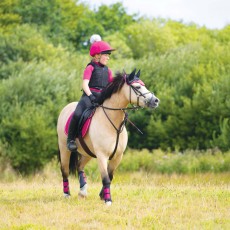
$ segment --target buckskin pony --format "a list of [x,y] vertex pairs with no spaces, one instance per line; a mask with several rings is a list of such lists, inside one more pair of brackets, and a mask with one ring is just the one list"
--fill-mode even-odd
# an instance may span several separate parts
[[[69,182],[68,179],[70,172],[76,173],[77,170],[80,186],[79,196],[83,197],[87,197],[87,183],[84,171],[85,166],[92,158],[96,158],[101,176],[102,182],[102,188],[99,196],[108,206],[112,203],[110,186],[114,172],[120,163],[127,145],[128,137],[127,131],[125,126],[128,116],[126,111],[130,109],[143,108],[156,108],[160,101],[154,94],[147,89],[145,85],[140,79],[140,69],[136,74],[136,70],[133,70],[131,74],[121,73],[117,73],[113,80],[103,91],[99,100],[99,105],[94,109],[89,118],[85,123],[82,130],[79,134],[76,140],[78,147],[77,152],[70,152],[67,148],[66,144],[67,140],[68,125],[71,115],[76,107],[77,102],[73,102],[65,106],[62,110],[58,118],[57,127],[59,151],[59,157],[63,181],[63,188],[64,196],[70,196]],[[133,107],[127,107],[130,103]]]

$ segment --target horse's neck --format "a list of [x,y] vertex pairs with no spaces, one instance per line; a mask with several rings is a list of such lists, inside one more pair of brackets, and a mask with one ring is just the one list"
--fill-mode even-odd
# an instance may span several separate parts
[[122,94],[117,93],[117,94],[112,95],[111,98],[106,100],[103,104],[106,107],[113,109],[122,109],[120,110],[106,110],[106,112],[109,116],[112,121],[118,125],[120,124],[120,123],[124,118],[125,114],[123,110],[121,110],[127,107],[129,103]]
[[120,108],[122,109],[127,107],[129,103],[129,102],[126,98],[122,93],[117,93],[110,96],[112,97],[103,102],[104,106],[112,108]]

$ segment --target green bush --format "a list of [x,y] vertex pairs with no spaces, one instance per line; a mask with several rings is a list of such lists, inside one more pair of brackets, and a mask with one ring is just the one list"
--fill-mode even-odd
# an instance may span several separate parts
[[[94,33],[98,33],[117,50],[111,55],[109,66],[114,72],[124,70],[129,74],[134,68],[141,69],[141,78],[149,89],[155,93],[161,101],[160,106],[154,110],[146,109],[137,111],[129,114],[129,119],[143,132],[143,136],[131,124],[127,125],[129,136],[129,148],[136,149],[161,149],[165,151],[185,152],[189,149],[205,150],[217,148],[224,152],[228,152],[230,148],[230,95],[229,91],[230,79],[230,46],[229,25],[221,30],[210,30],[204,27],[200,28],[194,24],[187,25],[170,20],[141,18],[137,19],[137,15],[128,15],[121,3],[114,4],[110,6],[103,5],[93,11],[85,4],[70,0],[63,1],[59,0],[46,1],[15,0],[11,1],[3,0],[0,4],[0,93],[0,163],[4,159],[21,172],[29,173],[43,167],[44,163],[51,159],[55,153],[56,144],[56,120],[61,109],[68,103],[80,99],[83,69],[90,60],[88,55],[89,47],[89,37]],[[134,171],[140,169],[165,173],[183,173],[213,171],[228,171],[229,157],[220,154],[219,161],[215,161],[218,154],[203,155],[195,152],[188,154],[168,154],[158,151],[151,155],[145,150],[137,161],[127,163],[127,167]],[[97,24],[98,17],[107,18],[103,23]],[[34,141],[41,144],[34,148]]]
[[24,105],[20,104],[13,105],[13,112],[9,111],[11,115],[4,118],[1,123],[2,130],[0,134],[4,136],[4,141],[8,144],[4,146],[6,147],[5,152],[10,160],[13,168],[17,170],[21,173],[29,173],[34,172],[39,169],[43,167],[55,154],[57,150],[57,145],[55,139],[53,138],[55,135],[55,128],[53,124],[53,117],[49,115],[45,108],[35,104],[28,104]]
[[33,27],[29,25],[21,25],[14,28],[13,33],[1,34],[0,37],[0,54],[2,58],[2,63],[7,63],[10,61],[16,61],[21,59],[25,62],[36,60],[40,61],[53,61],[55,59],[60,61],[61,57],[65,53],[64,48],[60,47],[56,47],[46,39],[44,37],[38,30]]
[[224,172],[230,172],[230,152],[224,153],[217,151],[208,151],[204,152],[188,150],[183,153],[178,152],[174,153],[167,153],[160,150],[155,150],[151,152],[147,150],[142,150],[140,151],[129,149],[125,154],[121,164],[118,169],[121,172],[146,171],[152,173],[156,173],[171,174],[175,173],[180,174],[187,174],[202,173],[211,172],[215,173]]
[[213,41],[213,47],[207,50],[200,44],[191,44],[172,50],[164,55],[157,56],[151,55],[147,58],[141,58],[139,65],[145,67],[142,73],[141,78],[145,83],[161,100],[159,108],[151,112],[142,111],[138,111],[138,115],[131,114],[130,118],[141,129],[145,132],[145,138],[140,137],[138,142],[135,134],[130,135],[129,144],[131,148],[147,148],[150,150],[155,148],[170,149],[174,150],[179,149],[183,151],[187,149],[205,149],[217,147],[221,148],[221,150],[226,151],[230,148],[229,135],[229,124],[227,121],[230,117],[230,97],[229,90],[230,78],[225,74],[230,72],[227,64],[226,69],[222,69],[219,63],[221,59],[225,62],[224,52],[221,46]]
[[[51,160],[57,153],[58,146],[57,143],[56,124],[59,112],[68,103],[74,100],[78,100],[81,94],[80,88],[81,78],[79,73],[72,69],[69,69],[69,61],[63,61],[61,65],[40,63],[34,62],[22,66],[20,72],[10,77],[0,85],[0,101],[1,105],[0,112],[0,123],[1,127],[0,134],[2,153],[4,157],[9,159],[14,169],[18,170],[22,173],[31,173],[43,167],[47,161]],[[78,89],[74,88],[79,85]]]

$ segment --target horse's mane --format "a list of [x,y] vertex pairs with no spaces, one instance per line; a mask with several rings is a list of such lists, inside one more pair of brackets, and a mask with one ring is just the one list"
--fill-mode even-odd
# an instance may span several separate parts
[[125,82],[125,79],[123,74],[119,72],[118,71],[113,79],[113,81],[108,84],[106,88],[102,91],[100,97],[98,99],[98,103],[101,104],[107,99],[111,97],[114,93],[116,93],[120,91]]

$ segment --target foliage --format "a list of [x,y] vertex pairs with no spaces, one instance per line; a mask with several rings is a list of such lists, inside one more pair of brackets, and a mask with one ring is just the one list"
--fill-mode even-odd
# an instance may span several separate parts
[[67,41],[75,41],[76,28],[78,27],[78,22],[85,12],[85,8],[83,4],[78,4],[78,1],[66,0],[65,1],[59,0],[41,0],[37,1],[23,0],[18,0],[19,2],[18,6],[15,10],[16,13],[22,17],[22,23],[26,24],[35,25],[39,27],[41,31],[45,32],[46,36],[50,37],[54,44],[57,45],[60,43],[67,44],[66,40]]
[[[156,110],[143,109],[129,114],[129,119],[143,132],[142,136],[131,123],[127,124],[129,135],[129,146],[134,149],[161,149],[165,151],[179,151],[184,152],[188,149],[199,150],[213,149],[217,148],[224,152],[228,152],[230,148],[230,64],[230,25],[220,30],[212,30],[192,24],[186,24],[160,18],[151,19],[138,17],[136,13],[130,16],[120,2],[109,5],[102,5],[92,10],[84,1],[64,0],[39,1],[19,0],[2,0],[0,4],[0,115],[0,161],[10,162],[13,167],[23,173],[30,173],[41,168],[56,155],[57,144],[56,135],[56,122],[59,112],[66,103],[79,99],[81,95],[81,79],[84,68],[90,60],[88,56],[89,44],[89,39],[92,34],[98,33],[117,50],[111,55],[110,68],[115,72],[124,70],[128,73],[135,68],[141,69],[141,78],[149,89],[154,92],[161,101],[159,106]],[[174,159],[173,167],[183,174],[184,160],[183,155]],[[144,156],[149,160],[149,155]]]
[[214,152],[209,150],[205,152],[190,150],[185,151],[184,153],[178,152],[174,153],[170,153],[164,152],[160,150],[154,150],[150,153],[148,150],[144,149],[140,151],[129,149],[126,153],[122,162],[118,169],[119,171],[123,172],[144,171],[150,173],[172,174],[174,173],[183,174],[205,173],[210,172],[217,173],[230,171],[230,152],[222,153],[218,151]]
[[61,47],[55,48],[53,44],[46,41],[42,35],[35,29],[27,25],[21,25],[23,26],[18,26],[14,29],[14,33],[10,34],[6,34],[0,35],[0,46],[1,64],[7,64],[12,61],[16,62],[21,59],[24,62],[29,62],[33,60],[44,61],[48,62],[61,55],[65,50]]
[[20,15],[19,15],[14,12],[14,10],[18,3],[18,0],[1,0],[0,5],[0,27],[2,31],[6,31],[10,30],[20,23],[21,23],[21,19]]
[[[88,52],[89,39],[92,34],[100,34],[103,39],[108,36],[113,36],[117,37],[116,35],[117,32],[124,29],[128,25],[132,24],[136,20],[134,19],[136,15],[128,15],[125,9],[121,3],[116,3],[109,6],[105,5],[102,5],[97,9],[93,12],[89,10],[85,10],[85,14],[88,17],[82,17],[79,21],[76,33],[76,41],[75,45],[82,50],[87,50]],[[116,47],[121,47],[118,43]],[[123,36],[119,34],[118,37]],[[124,44],[121,48],[125,46]]]
[[135,15],[128,15],[125,9],[122,4],[123,3],[114,3],[116,4],[112,4],[109,6],[105,5],[101,5],[97,11],[96,10],[95,15],[98,21],[100,21],[105,31],[106,35],[116,32],[125,28],[125,26],[132,24],[135,20],[134,19]]
[[[161,100],[160,106],[148,119],[148,123],[146,128],[146,121],[142,125],[142,129],[147,130],[146,135],[147,143],[140,144],[140,148],[148,147],[150,150],[156,146],[166,149],[171,146],[174,150],[178,148],[184,150],[187,148],[194,149],[201,149],[212,148],[217,146],[226,151],[229,147],[229,141],[225,141],[220,145],[217,141],[213,142],[213,136],[222,136],[222,139],[229,140],[229,123],[225,121],[225,128],[223,129],[220,121],[228,120],[230,116],[230,102],[229,86],[230,84],[229,71],[229,66],[226,61],[226,56],[230,56],[225,51],[230,49],[214,41],[212,45],[208,50],[200,44],[195,43],[178,47],[159,56],[149,56],[140,60],[139,66],[145,66],[144,71],[142,71],[142,78],[146,84],[152,89]],[[144,111],[140,117],[131,116],[135,124],[143,121]],[[130,147],[135,148],[137,143],[130,138]],[[222,63],[226,63],[224,70]]]
[[127,43],[133,52],[133,54],[134,58],[138,59],[149,54],[150,52],[155,54],[156,55],[163,53],[172,48],[175,47],[175,43],[168,28],[167,27],[163,27],[161,21],[156,20],[152,21],[148,20],[142,20],[138,23],[132,24],[125,29],[124,34],[125,34],[127,39]]
[[1,147],[2,149],[0,154],[4,158],[10,160],[11,164],[14,168],[22,173],[31,173],[43,167],[57,152],[57,142],[56,125],[57,119],[60,109],[59,105],[63,106],[74,97],[79,98],[81,94],[74,91],[74,86],[69,83],[80,84],[80,78],[76,72],[68,69],[68,65],[51,66],[44,63],[39,64],[34,61],[27,65],[23,65],[19,75],[12,75],[7,81],[3,81],[0,88],[1,100],[0,116],[1,124],[0,138],[3,142]]

